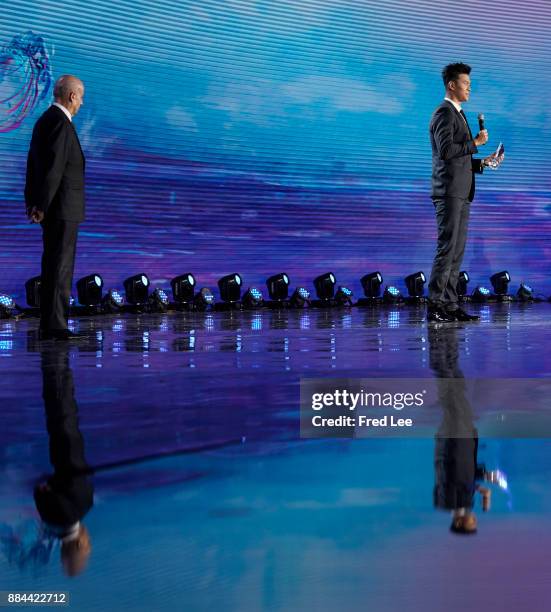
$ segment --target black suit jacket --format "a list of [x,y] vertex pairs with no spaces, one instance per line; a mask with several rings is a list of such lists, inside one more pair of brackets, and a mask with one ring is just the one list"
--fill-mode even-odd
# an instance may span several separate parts
[[467,199],[472,202],[475,192],[475,182],[474,173],[482,173],[482,159],[473,159],[472,155],[477,151],[470,129],[461,115],[450,102],[444,101],[434,112],[431,119],[429,128],[432,151],[432,198],[454,197]]
[[51,106],[39,118],[34,127],[28,155],[25,191],[25,199],[27,210],[33,207],[43,211],[47,217],[76,222],[83,222],[85,215],[84,177],[85,160],[75,128],[62,110],[55,106]]

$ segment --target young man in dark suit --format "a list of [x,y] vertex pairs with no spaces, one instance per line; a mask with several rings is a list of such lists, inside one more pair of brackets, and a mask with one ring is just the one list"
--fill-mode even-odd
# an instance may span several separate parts
[[79,337],[68,330],[67,323],[79,223],[84,220],[85,207],[84,192],[84,179],[85,159],[72,120],[83,104],[84,86],[81,80],[71,75],[64,75],[58,79],[54,87],[54,103],[42,115],[35,124],[28,154],[25,193],[26,210],[30,221],[41,224],[43,229],[43,251],[41,271],[41,310],[40,331],[42,339],[69,340]]
[[446,65],[442,72],[446,95],[444,100],[433,113],[430,124],[430,136],[432,151],[432,197],[436,213],[438,232],[438,242],[429,285],[428,320],[437,322],[472,321],[479,318],[468,314],[459,307],[456,287],[465,248],[470,208],[475,192],[475,174],[482,173],[484,167],[501,163],[503,157],[497,158],[494,154],[480,160],[472,157],[488,140],[488,132],[483,130],[473,137],[461,105],[469,100],[471,87],[470,66],[462,63]]

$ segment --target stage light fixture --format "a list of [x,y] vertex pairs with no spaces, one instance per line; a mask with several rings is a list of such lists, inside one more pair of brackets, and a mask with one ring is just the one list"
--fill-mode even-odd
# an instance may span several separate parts
[[149,298],[149,306],[153,311],[158,312],[166,312],[169,305],[169,298],[167,294],[164,290],[160,288],[156,288],[153,292]]
[[187,303],[193,301],[196,282],[195,277],[190,273],[186,273],[173,278],[171,282],[172,293],[175,302],[180,303]]
[[11,309],[15,307],[15,303],[13,299],[9,296],[4,294],[0,294],[0,306]]
[[519,300],[524,302],[529,301],[534,301],[534,295],[532,287],[522,282],[521,283],[516,295]]
[[399,302],[402,298],[401,292],[394,286],[387,286],[384,291],[383,298],[384,302],[389,303],[395,303]]
[[297,308],[303,308],[310,305],[310,292],[306,288],[302,287],[296,288],[291,297],[290,302],[291,306]]
[[78,301],[82,306],[95,306],[100,304],[102,300],[102,290],[104,282],[101,276],[97,274],[92,274],[78,280],[76,284]]
[[108,313],[115,313],[119,311],[122,307],[124,302],[124,298],[118,290],[114,290],[112,289],[103,297],[102,302],[102,308],[103,312]]
[[343,306],[347,305],[348,306],[352,306],[352,300],[353,292],[348,287],[340,286],[337,291],[336,296],[335,294],[335,299],[338,305]]
[[490,279],[495,294],[499,296],[507,294],[508,285],[511,279],[509,274],[507,271],[504,271],[493,274]]
[[37,276],[30,279],[25,283],[26,299],[28,305],[33,308],[40,308],[41,284],[41,276]]
[[424,294],[424,285],[426,281],[426,277],[422,271],[420,271],[405,277],[405,284],[408,291],[408,295],[413,298],[421,298]]
[[0,294],[0,319],[10,318],[16,315],[16,309],[17,309],[15,301],[9,296],[4,294]]
[[250,308],[252,309],[261,307],[263,304],[263,296],[260,290],[254,287],[248,289],[243,298],[242,303],[245,308]]
[[457,295],[461,297],[465,296],[467,293],[467,286],[470,279],[468,273],[465,271],[461,271],[459,274],[457,283],[456,288]]
[[215,300],[214,295],[209,288],[204,287],[195,295],[193,301],[195,309],[199,311],[203,311],[213,304]]
[[473,302],[486,302],[490,296],[490,291],[488,288],[481,286],[477,286],[472,293],[471,298]]
[[368,298],[375,298],[380,297],[381,293],[381,286],[383,282],[383,278],[380,272],[377,271],[363,276],[360,281],[364,292],[364,295]]
[[290,281],[288,275],[284,273],[280,273],[272,276],[267,279],[266,283],[270,299],[274,301],[282,301],[288,298],[289,287]]
[[328,272],[319,276],[315,278],[313,282],[316,292],[318,299],[323,301],[332,299],[334,297],[336,280],[335,276],[332,272]]
[[241,296],[242,279],[239,274],[235,273],[223,277],[218,280],[218,287],[222,301],[228,303],[234,303],[239,301]]
[[123,283],[127,302],[130,304],[135,305],[146,304],[148,300],[150,281],[146,274],[141,273],[126,279]]

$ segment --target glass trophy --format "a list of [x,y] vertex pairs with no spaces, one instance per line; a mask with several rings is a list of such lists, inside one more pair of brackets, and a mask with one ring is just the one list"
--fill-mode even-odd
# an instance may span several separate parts
[[489,164],[490,169],[495,170],[500,166],[500,161],[498,161],[499,158],[503,155],[504,155],[505,150],[504,146],[502,142],[500,142],[492,159],[490,159]]

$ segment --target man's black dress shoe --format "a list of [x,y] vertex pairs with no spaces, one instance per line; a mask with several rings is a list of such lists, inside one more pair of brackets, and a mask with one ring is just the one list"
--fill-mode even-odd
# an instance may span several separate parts
[[431,322],[444,323],[453,322],[457,320],[452,313],[448,313],[439,308],[432,308],[427,310],[427,321]]
[[40,330],[40,335],[39,333],[40,340],[55,340],[62,341],[81,340],[85,338],[85,336],[81,334],[74,333],[69,330]]
[[472,321],[478,321],[481,317],[474,315],[470,315],[460,308],[456,309],[457,310],[447,312],[448,315],[453,316],[455,321],[465,322]]

